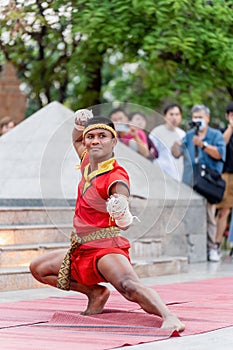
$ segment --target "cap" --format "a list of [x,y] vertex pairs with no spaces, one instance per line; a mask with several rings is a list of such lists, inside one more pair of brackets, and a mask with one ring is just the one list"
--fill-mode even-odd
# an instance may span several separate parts
[[226,108],[226,113],[233,112],[233,102],[229,102]]

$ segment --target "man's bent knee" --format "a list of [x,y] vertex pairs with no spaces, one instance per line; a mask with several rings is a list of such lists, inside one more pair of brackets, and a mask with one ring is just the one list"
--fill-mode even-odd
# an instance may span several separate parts
[[65,250],[58,250],[60,251],[50,252],[41,256],[40,256],[32,261],[29,268],[34,278],[43,283],[48,283],[46,282],[48,281],[43,279],[49,276],[56,276],[58,273],[65,254]]
[[30,271],[34,278],[41,282],[42,282],[42,278],[45,272],[42,266],[43,264],[43,260],[41,260],[41,257],[35,259],[30,263],[29,267]]
[[119,282],[120,287],[119,290],[126,298],[133,301],[134,300],[135,300],[140,290],[140,288],[142,288],[143,287],[139,285],[139,283],[128,277],[127,277],[125,278],[124,278],[120,281]]

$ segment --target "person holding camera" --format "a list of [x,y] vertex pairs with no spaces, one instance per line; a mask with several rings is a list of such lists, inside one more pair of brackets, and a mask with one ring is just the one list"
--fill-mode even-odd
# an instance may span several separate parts
[[[210,109],[204,105],[194,105],[191,111],[192,113],[192,124],[193,128],[186,133],[186,135],[181,142],[175,142],[172,148],[172,153],[174,157],[178,158],[183,155],[184,163],[183,182],[190,186],[193,186],[193,169],[195,165],[195,146],[197,146],[198,156],[198,162],[215,171],[219,174],[222,173],[226,152],[226,145],[222,134],[220,131],[209,126],[210,118]],[[216,233],[216,219],[215,221],[216,204],[207,203],[207,255],[209,261],[216,261],[216,257],[218,254],[218,248],[215,243]]]
[[109,119],[114,123],[117,133],[118,139],[123,143],[142,155],[147,158],[149,155],[149,150],[147,142],[147,136],[144,131],[137,127],[131,124],[130,123],[129,118],[125,111],[121,108],[117,108],[117,109],[112,110],[110,114],[109,115]]

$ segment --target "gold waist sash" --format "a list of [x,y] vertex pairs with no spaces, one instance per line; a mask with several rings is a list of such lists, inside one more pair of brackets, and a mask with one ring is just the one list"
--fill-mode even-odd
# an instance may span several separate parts
[[70,270],[71,262],[71,253],[79,246],[86,243],[97,240],[105,238],[109,238],[113,237],[120,236],[120,230],[118,227],[112,226],[114,227],[103,228],[87,235],[88,236],[80,237],[74,232],[71,233],[71,244],[64,258],[59,271],[57,281],[57,287],[60,289],[66,290],[70,290],[71,274]]

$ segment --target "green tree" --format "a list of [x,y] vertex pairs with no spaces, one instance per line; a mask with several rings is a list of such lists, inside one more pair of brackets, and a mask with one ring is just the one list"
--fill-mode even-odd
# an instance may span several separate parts
[[229,99],[233,99],[233,61],[232,57],[233,41],[232,35],[233,25],[233,1],[221,0],[210,1],[196,0],[125,0],[80,0],[76,1],[54,0],[47,1],[37,0],[23,1],[10,0],[10,5],[5,10],[5,16],[0,18],[0,43],[4,59],[10,60],[17,68],[21,77],[27,84],[29,98],[39,107],[52,100],[61,101],[73,109],[113,100],[127,101],[158,109],[171,100],[182,104],[186,114],[194,103],[206,103],[211,109],[214,116],[219,117]]
[[[134,38],[139,24],[144,28],[138,38],[137,45],[140,49],[131,61],[137,63],[137,69],[133,72],[129,72],[126,78],[124,71],[118,72],[116,78],[113,73],[114,84],[108,82],[110,92],[118,99],[122,96],[122,90],[125,94],[125,99],[155,108],[162,105],[168,101],[177,101],[181,103],[187,114],[194,103],[205,103],[211,107],[213,115],[217,117],[223,114],[224,108],[229,99],[233,100],[233,60],[232,56],[233,44],[232,32],[233,28],[233,2],[220,0],[211,2],[198,0],[191,2],[187,0],[159,0],[155,2],[151,0],[136,0],[132,2],[138,15],[132,22],[130,32]],[[106,73],[113,68],[106,68]]]
[[70,70],[74,68],[69,66],[69,58],[74,52],[78,44],[79,40],[71,36],[68,29],[71,24],[71,15],[70,17],[71,8],[67,5],[60,8],[52,7],[50,1],[45,2],[40,0],[19,2],[20,1],[10,0],[8,6],[5,7],[1,21],[1,39],[0,43],[2,52],[7,60],[13,63],[18,70],[20,78],[26,83],[28,96],[33,109],[37,109],[54,100],[65,102],[67,94],[70,77]]

